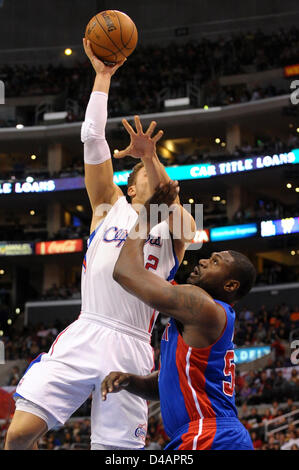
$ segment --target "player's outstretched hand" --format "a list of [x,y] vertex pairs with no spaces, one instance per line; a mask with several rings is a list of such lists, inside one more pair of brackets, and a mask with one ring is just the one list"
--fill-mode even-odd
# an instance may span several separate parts
[[130,374],[121,372],[110,372],[101,383],[101,391],[102,401],[105,401],[108,393],[116,393],[126,388],[129,384],[129,378]]
[[85,38],[83,38],[83,45],[85,52],[91,63],[94,69],[97,74],[103,74],[107,73],[111,76],[116,72],[118,68],[122,66],[123,64],[127,59],[125,58],[120,62],[119,62],[114,65],[105,65],[94,53],[91,47],[90,41]]
[[130,136],[130,142],[129,146],[125,149],[120,151],[115,149],[114,153],[114,157],[120,159],[126,156],[130,156],[134,158],[141,158],[152,157],[155,151],[157,142],[160,140],[163,135],[163,130],[158,131],[153,137],[152,135],[157,124],[154,120],[151,122],[147,130],[144,132],[139,116],[136,115],[134,118],[136,129],[136,133],[126,119],[122,120],[123,125],[129,134]]

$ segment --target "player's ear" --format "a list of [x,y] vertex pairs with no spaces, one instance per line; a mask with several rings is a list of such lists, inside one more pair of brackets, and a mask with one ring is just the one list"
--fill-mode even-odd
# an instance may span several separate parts
[[226,281],[224,285],[224,289],[225,291],[230,293],[234,292],[238,290],[240,286],[240,282],[237,280],[231,280],[233,279]]
[[129,187],[128,188],[127,192],[128,196],[132,198],[136,196],[136,189],[135,185],[133,185]]

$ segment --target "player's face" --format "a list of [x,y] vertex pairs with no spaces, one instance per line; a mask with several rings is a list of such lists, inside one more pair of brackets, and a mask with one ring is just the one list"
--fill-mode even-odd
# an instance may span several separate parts
[[233,258],[228,251],[224,251],[220,252],[213,252],[209,259],[200,259],[198,263],[190,274],[187,280],[187,283],[196,285],[207,291],[211,295],[216,298],[223,291],[223,287],[226,280],[230,279],[230,266],[233,261]]
[[135,189],[135,195],[137,201],[143,204],[151,195],[150,190],[148,179],[145,168],[141,168],[138,172],[136,176],[136,179],[134,187]]

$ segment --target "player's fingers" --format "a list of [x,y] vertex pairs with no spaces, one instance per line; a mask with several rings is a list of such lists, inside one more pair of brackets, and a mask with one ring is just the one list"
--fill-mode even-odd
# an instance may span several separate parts
[[114,158],[119,159],[123,158],[128,155],[130,154],[130,146],[125,149],[123,150],[114,150]]
[[96,58],[96,56],[94,54],[93,50],[92,50],[90,41],[85,39],[85,49],[87,56],[91,59]]
[[161,129],[152,139],[153,142],[156,143],[161,139],[164,133]]
[[86,38],[83,38],[83,44],[84,50],[87,56],[90,58],[89,55],[90,57],[90,51],[89,51],[87,46],[87,42]]
[[111,393],[113,392],[115,388],[114,384],[116,379],[118,378],[118,374],[114,373],[112,373],[108,376],[107,383],[107,388],[109,393]]
[[118,69],[119,68],[122,66],[127,59],[128,58],[125,58],[123,59],[119,62],[114,65],[111,70],[112,74],[114,74]]
[[128,386],[129,382],[127,374],[122,374],[115,380],[114,384],[118,389],[121,385],[122,388],[126,388],[124,387]]
[[106,399],[107,394],[108,392],[107,381],[107,377],[102,381],[101,386],[101,392],[102,400],[105,401]]
[[143,134],[143,130],[142,125],[140,119],[138,115],[134,116],[134,117],[137,133],[139,134]]
[[126,119],[122,119],[122,123],[125,128],[130,135],[136,135],[136,133],[132,127]]
[[157,124],[155,121],[152,121],[149,126],[146,132],[145,133],[147,136],[151,137],[152,134]]

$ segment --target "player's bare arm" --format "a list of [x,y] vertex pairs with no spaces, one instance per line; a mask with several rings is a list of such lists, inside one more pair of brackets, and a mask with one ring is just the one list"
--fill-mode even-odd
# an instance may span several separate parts
[[[226,317],[222,307],[217,304],[209,294],[197,286],[187,285],[174,286],[144,268],[143,249],[145,238],[138,238],[132,239],[129,234],[114,269],[113,278],[125,289],[151,307],[171,316],[185,325],[185,333],[188,337],[188,344],[197,347],[206,347],[213,343],[220,335],[225,325]],[[158,203],[162,200],[170,206],[175,199],[178,192],[178,182],[171,182],[157,189],[155,195],[144,205],[148,210],[151,203]],[[148,234],[150,230],[149,222],[146,228],[140,226],[142,222],[139,217],[134,230],[143,230]],[[188,326],[192,327],[189,332]]]
[[[113,169],[110,152],[108,145],[105,138],[105,128],[107,117],[107,101],[112,77],[125,60],[112,67],[106,65],[94,55],[89,42],[84,37],[83,44],[86,53],[96,73],[93,89],[93,93],[86,112],[86,121],[82,128],[82,140],[84,143],[85,183],[93,213],[93,218],[91,226],[91,233],[105,214],[97,210],[102,203],[113,205],[119,197],[123,195],[122,191],[113,181]],[[98,117],[102,112],[102,118]]]
[[108,393],[116,393],[122,390],[125,390],[146,400],[159,400],[158,375],[158,371],[155,372],[146,376],[140,376],[128,373],[120,372],[116,372],[112,371],[109,375],[108,374],[102,382],[101,386],[101,390],[102,400],[105,401]]
[[[151,122],[147,130],[144,132],[139,116],[134,117],[136,132],[125,118],[122,121],[124,126],[130,136],[131,140],[129,146],[125,149],[114,153],[114,158],[123,158],[128,155],[134,158],[139,158],[143,161],[147,176],[151,195],[154,193],[159,184],[167,184],[170,179],[163,165],[158,158],[156,151],[156,145],[163,135],[162,129],[153,137],[152,136],[157,124],[154,120]],[[176,226],[172,216],[168,219],[169,227],[172,234],[179,234],[179,237],[174,237],[175,250],[180,262],[182,261],[186,247],[185,244],[191,242],[194,237],[196,229],[196,225],[194,220],[190,213],[186,211],[180,203],[178,194],[173,204],[177,204],[180,210],[180,217],[179,222]],[[185,223],[185,227],[191,228],[188,231],[183,229],[183,220]],[[140,145],[145,140],[144,146]]]

